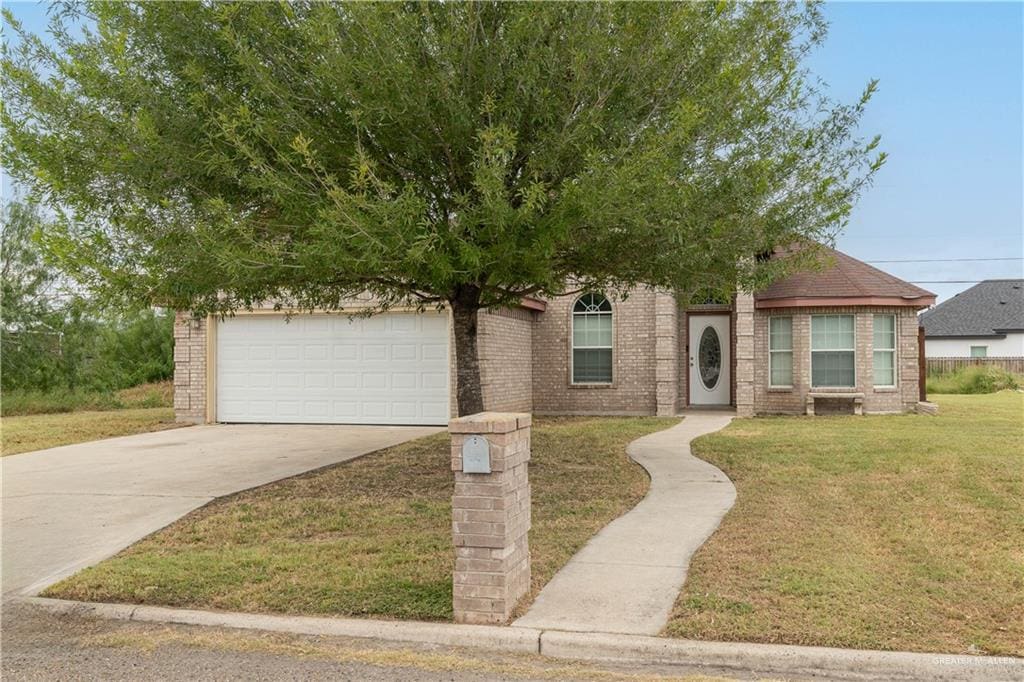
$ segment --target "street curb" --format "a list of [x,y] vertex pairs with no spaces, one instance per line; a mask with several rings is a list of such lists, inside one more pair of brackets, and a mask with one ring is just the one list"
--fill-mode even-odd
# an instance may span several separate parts
[[481,649],[510,653],[538,654],[554,658],[587,661],[673,665],[741,671],[761,675],[812,677],[840,680],[928,680],[956,682],[1019,682],[1024,679],[1024,658],[856,650],[803,646],[692,641],[648,636],[544,630],[519,627],[321,617],[267,615],[72,601],[37,597],[21,597],[15,601],[54,613],[129,621],[223,627],[307,635],[344,637]]
[[777,675],[849,680],[925,680],[969,682],[1024,681],[1024,658],[998,657],[860,650],[805,646],[696,641],[645,636],[571,632],[546,630],[541,633],[541,654],[552,657],[619,662],[643,662],[648,664],[687,665],[749,672],[758,675]]
[[540,631],[531,629],[407,621],[388,621],[364,619],[270,615],[178,609],[161,607],[83,602],[36,597],[23,597],[18,602],[39,607],[52,613],[141,622],[212,626],[307,635],[376,639],[388,641],[478,648],[521,653],[538,653]]

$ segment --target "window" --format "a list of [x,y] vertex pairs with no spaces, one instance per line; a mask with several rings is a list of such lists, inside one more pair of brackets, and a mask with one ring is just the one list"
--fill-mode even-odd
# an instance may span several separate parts
[[982,358],[987,357],[987,346],[970,346],[970,356],[976,358]]
[[853,315],[813,315],[811,319],[811,387],[834,387],[853,388],[855,384],[855,339]]
[[879,314],[873,316],[873,382],[875,386],[892,387],[896,386],[896,323],[894,315]]
[[580,297],[574,305],[572,316],[572,383],[612,383],[612,312],[610,302],[602,294],[588,293]]
[[792,317],[770,317],[769,322],[769,387],[791,387],[793,382]]

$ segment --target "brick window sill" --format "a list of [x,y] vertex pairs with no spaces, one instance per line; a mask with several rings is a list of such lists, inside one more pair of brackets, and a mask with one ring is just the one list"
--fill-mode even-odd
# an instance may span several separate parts
[[571,383],[567,386],[571,389],[580,389],[584,390],[595,389],[611,389],[615,388],[615,383]]
[[896,387],[874,387],[873,390],[874,393],[898,393],[900,388]]
[[770,386],[766,389],[770,393],[794,393],[795,388],[791,386],[787,387],[783,387],[779,386],[775,387]]

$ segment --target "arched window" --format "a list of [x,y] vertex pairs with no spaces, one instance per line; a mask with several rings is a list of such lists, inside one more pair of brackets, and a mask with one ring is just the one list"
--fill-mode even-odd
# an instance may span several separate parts
[[572,383],[612,383],[612,311],[611,304],[605,296],[595,293],[588,293],[581,296],[574,304],[572,315]]

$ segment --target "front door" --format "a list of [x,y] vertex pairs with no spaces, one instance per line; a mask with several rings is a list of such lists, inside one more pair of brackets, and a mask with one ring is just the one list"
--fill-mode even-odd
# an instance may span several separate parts
[[729,314],[715,315],[698,315],[690,314],[689,319],[689,404],[694,405],[730,405],[730,318]]

